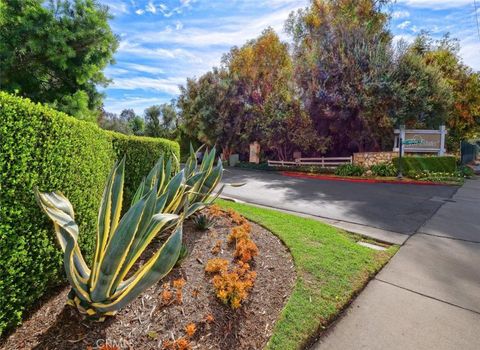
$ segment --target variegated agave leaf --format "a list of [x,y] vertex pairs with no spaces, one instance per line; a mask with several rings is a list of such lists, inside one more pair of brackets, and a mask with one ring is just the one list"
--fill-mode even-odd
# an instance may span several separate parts
[[[178,180],[172,182],[173,178],[169,181],[170,190],[163,196],[158,197],[158,185],[163,186],[160,167],[150,173],[143,183],[144,188],[150,188],[145,193],[141,193],[124,216],[120,219],[123,195],[125,160],[115,164],[108,178],[99,211],[96,249],[91,271],[87,266],[78,245],[78,226],[75,222],[73,208],[67,198],[60,193],[41,193],[35,189],[36,196],[40,206],[53,221],[57,237],[64,253],[64,265],[67,277],[72,287],[69,304],[76,306],[80,311],[98,319],[113,314],[135,298],[147,288],[160,280],[174,267],[180,253],[182,242],[182,228],[183,216],[159,212],[158,208],[165,208],[166,199],[173,201],[178,197]],[[132,268],[155,236],[176,226],[174,231],[160,248],[134,273]],[[125,278],[130,273],[131,277]]]

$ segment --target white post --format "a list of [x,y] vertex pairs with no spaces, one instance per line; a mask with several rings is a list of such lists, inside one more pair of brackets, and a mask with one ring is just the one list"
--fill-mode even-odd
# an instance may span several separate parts
[[441,125],[440,128],[441,137],[440,144],[440,149],[438,153],[439,156],[443,156],[445,152],[445,140],[446,130],[445,125]]
[[400,143],[405,141],[405,125],[401,125],[400,128],[399,143],[399,147],[401,150],[401,155],[404,156],[405,152],[405,148],[402,144],[401,146]]

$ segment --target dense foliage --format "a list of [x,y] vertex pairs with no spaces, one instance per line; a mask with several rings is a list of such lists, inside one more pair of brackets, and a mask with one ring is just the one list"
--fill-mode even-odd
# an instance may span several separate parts
[[161,139],[138,138],[104,131],[94,125],[80,121],[51,109],[5,93],[0,93],[0,209],[0,333],[20,320],[24,312],[47,290],[61,281],[61,255],[57,249],[50,223],[36,205],[33,192],[35,186],[44,191],[60,189],[67,195],[76,211],[76,219],[80,229],[84,234],[80,237],[79,244],[88,262],[91,258],[95,242],[95,236],[98,207],[109,171],[115,160],[126,156],[125,202],[130,203],[134,189],[145,175],[144,171],[150,168],[163,153],[167,156],[173,153],[179,158],[179,146],[174,142]]
[[370,167],[370,170],[373,176],[387,177],[391,177],[396,176],[398,172],[398,171],[394,164],[389,162],[390,163],[383,163],[374,165]]
[[281,159],[292,159],[294,151],[300,151],[305,155],[349,155],[353,152],[391,149],[393,142],[393,129],[401,124],[414,128],[436,128],[445,123],[450,130],[448,146],[450,150],[457,150],[459,140],[478,135],[480,128],[480,76],[462,63],[457,42],[447,37],[436,42],[422,32],[412,44],[403,43],[394,44],[389,29],[388,0],[314,0],[309,7],[291,14],[285,27],[292,40],[291,46],[281,41],[272,29],[266,29],[257,39],[249,41],[242,47],[234,47],[225,55],[221,66],[195,79],[189,79],[181,91],[178,101],[181,131],[191,139],[221,146],[225,157],[232,153],[248,154],[248,144],[259,141],[264,156]]
[[260,140],[264,148],[283,160],[297,148],[306,152],[319,149],[324,145],[315,138],[310,120],[301,107],[300,100],[295,97],[292,75],[292,62],[288,52],[287,44],[283,43],[272,29],[266,29],[259,38],[250,41],[240,48],[235,47],[223,58],[221,67],[205,74],[197,79],[188,79],[186,87],[182,87],[178,103],[183,131],[188,136],[210,144],[218,143],[226,155],[240,149],[247,149],[250,142]]
[[[440,157],[422,157],[419,156],[415,157],[402,157],[402,168],[405,174],[409,174],[422,171],[435,172],[454,173],[457,169],[457,162],[455,157],[448,156]],[[394,158],[393,162],[398,169],[399,166],[399,158]]]
[[108,23],[110,17],[107,7],[94,0],[58,0],[54,1],[34,0],[0,0],[0,85],[3,90],[14,92],[38,102],[47,103],[58,109],[78,118],[95,122],[104,97],[97,90],[97,85],[106,85],[108,81],[102,71],[112,61],[118,42]]
[[342,176],[361,176],[365,173],[365,169],[361,166],[353,164],[345,164],[338,166],[335,170],[335,175]]

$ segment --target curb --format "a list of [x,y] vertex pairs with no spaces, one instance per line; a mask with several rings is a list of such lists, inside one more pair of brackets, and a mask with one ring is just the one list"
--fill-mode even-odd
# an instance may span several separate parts
[[355,183],[373,183],[396,184],[401,184],[431,186],[458,186],[452,184],[446,183],[421,181],[409,180],[386,180],[376,179],[348,178],[340,177],[325,175],[320,175],[308,174],[293,172],[283,171],[279,173],[284,176],[300,178],[316,179],[320,180],[339,181]]

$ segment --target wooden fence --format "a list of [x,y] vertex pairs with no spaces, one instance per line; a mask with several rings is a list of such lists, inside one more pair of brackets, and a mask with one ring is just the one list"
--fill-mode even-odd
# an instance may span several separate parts
[[341,165],[348,164],[352,164],[353,160],[353,156],[349,157],[332,157],[310,158],[299,158],[293,161],[273,161],[269,160],[267,165],[274,167],[282,166],[282,167],[305,166],[318,166],[324,168],[335,168]]

